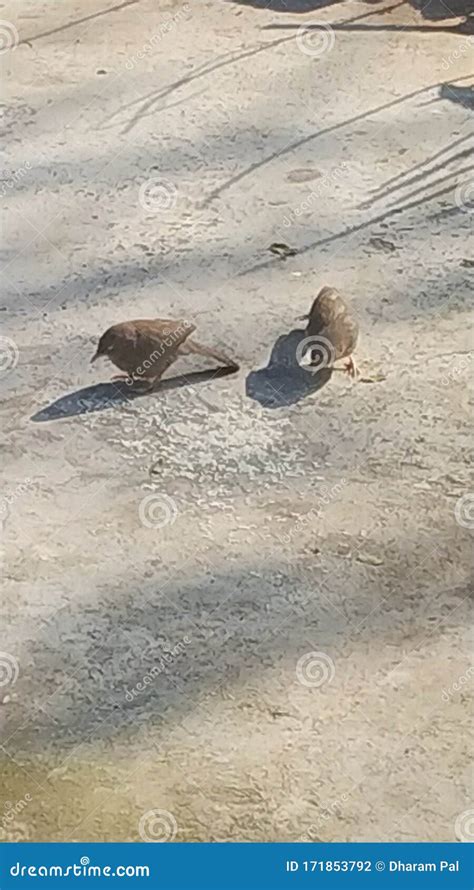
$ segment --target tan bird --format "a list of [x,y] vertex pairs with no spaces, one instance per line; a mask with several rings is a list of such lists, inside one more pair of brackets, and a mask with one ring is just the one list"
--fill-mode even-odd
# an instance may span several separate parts
[[195,331],[195,325],[185,320],[156,319],[133,320],[117,324],[107,329],[101,337],[95,354],[91,360],[93,362],[100,357],[106,357],[126,374],[121,376],[133,383],[145,382],[150,389],[156,385],[169,366],[181,356],[194,353],[214,359],[221,364],[238,371],[239,365],[224,354],[202,345],[191,339],[189,335]]
[[357,368],[351,354],[355,348],[357,342],[359,330],[358,324],[341,295],[337,290],[331,287],[325,286],[319,292],[313,303],[309,314],[299,318],[307,320],[306,334],[307,338],[314,338],[314,344],[308,344],[308,349],[312,354],[312,364],[318,364],[322,361],[316,357],[323,354],[325,366],[333,366],[336,361],[344,358],[348,359],[344,369],[350,376],[355,377],[357,373]]

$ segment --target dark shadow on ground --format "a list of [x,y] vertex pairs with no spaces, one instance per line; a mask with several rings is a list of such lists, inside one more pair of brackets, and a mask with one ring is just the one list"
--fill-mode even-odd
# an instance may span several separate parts
[[[405,102],[418,97],[425,96],[432,91],[441,87],[443,83],[437,82],[415,90],[382,104],[375,106],[344,120],[329,125],[299,138],[293,142],[263,157],[235,173],[209,193],[202,201],[202,207],[206,207],[214,200],[241,181],[275,160],[280,160],[289,154],[317,139],[357,123],[381,112],[387,111]],[[468,75],[459,80],[471,79],[473,75]],[[450,84],[444,84],[446,89],[450,88]],[[299,27],[290,25],[282,27]],[[281,27],[276,25],[267,28]],[[335,25],[330,26],[335,29]]]
[[[247,6],[265,11],[287,14],[307,14],[320,9],[342,2],[342,0],[227,0],[227,2],[231,2],[238,5]],[[384,0],[363,0],[368,6],[375,6],[384,2]],[[403,2],[398,1],[395,5],[400,7]],[[381,8],[380,12],[387,11]]]
[[249,373],[246,382],[246,395],[251,399],[258,402],[264,408],[273,409],[295,404],[323,387],[330,379],[333,371],[329,368],[323,368],[316,372],[308,367],[304,367],[297,363],[296,355],[298,346],[306,337],[305,330],[295,329],[286,334],[279,337],[273,346],[267,367]]
[[[424,182],[418,187],[403,196],[403,200],[411,199],[418,194],[422,194],[425,190],[440,185],[445,182],[456,180],[453,184],[453,189],[457,184],[457,180],[459,176],[469,173],[474,169],[474,164],[451,171],[444,176],[438,178],[432,182]],[[399,184],[395,187],[387,190],[369,201],[364,203],[361,207],[366,207],[381,199],[388,199],[391,203],[391,207],[398,201],[402,199],[398,196],[394,197],[390,194],[397,190],[404,189],[412,185],[412,183],[434,173],[436,169],[443,168],[450,160],[450,159],[432,170]],[[472,149],[462,153],[458,156],[464,155],[469,156],[473,154]]]
[[295,14],[305,14],[343,1],[341,0],[227,0],[244,6],[249,6],[254,8],[278,13]]
[[[128,133],[144,118],[157,113],[170,105],[161,108],[156,105],[175,91],[221,68],[241,62],[263,52],[274,49],[281,44],[295,40],[296,34],[292,34],[247,48],[240,52],[231,51],[193,68],[191,72],[158,90],[154,89],[150,92],[133,100],[112,113],[104,122],[104,128],[110,128],[111,121],[115,127],[118,118],[130,109],[134,109],[129,119],[123,126],[122,133]],[[291,1],[283,4],[284,8],[274,11],[297,12],[304,12],[341,2],[341,0],[321,0],[317,3],[306,3],[307,9],[292,9]],[[401,3],[397,3],[358,15],[347,20],[347,24],[376,15],[391,11]],[[273,8],[267,2],[261,8]]]
[[[445,187],[420,198],[391,208],[377,216],[348,227],[340,232],[325,236],[305,245],[298,246],[298,254],[301,255],[334,242],[356,234],[375,225],[378,225],[395,216],[424,205],[449,195],[451,199],[451,213],[456,214],[465,212],[465,208],[455,205],[455,187],[453,183]],[[251,267],[240,272],[237,277],[243,277],[260,271],[269,267],[276,262],[281,262],[273,258],[255,264]]]
[[[468,16],[474,12],[474,0],[451,0],[447,3],[443,0],[409,0],[410,5],[415,9],[420,12],[423,18],[434,21],[439,21],[452,18]],[[341,0],[229,0],[231,2],[261,10],[287,14],[306,14],[341,2]],[[375,5],[384,0],[364,0],[369,5]],[[404,30],[402,25],[399,30]]]
[[159,101],[164,99],[177,90],[221,68],[235,63],[276,47],[280,44],[292,40],[294,35],[290,35],[266,42],[238,53],[227,53],[215,59],[210,63],[207,62],[195,68],[189,73],[158,90],[153,90],[122,107],[105,119],[104,124],[108,124],[129,109],[136,108],[127,123],[123,126],[122,133],[128,133],[144,118],[156,113],[156,106]]
[[474,12],[474,4],[473,0],[448,0],[448,3],[443,0],[413,0],[409,0],[410,5],[420,13],[422,17],[428,20],[437,21],[458,17],[469,16]]
[[[84,576],[84,594],[46,619],[36,616],[36,633],[28,643],[28,657],[42,667],[29,684],[35,697],[24,696],[18,709],[6,713],[4,735],[6,750],[13,748],[9,738],[14,738],[14,751],[56,749],[61,759],[85,742],[112,739],[125,732],[138,732],[148,726],[163,734],[198,713],[206,713],[206,701],[225,687],[239,702],[243,686],[289,659],[297,660],[305,646],[327,651],[335,661],[350,650],[349,628],[360,624],[387,600],[381,598],[381,585],[402,607],[405,599],[403,576],[424,579],[421,542],[408,540],[402,552],[386,542],[384,569],[376,576],[355,560],[349,563],[351,571],[347,575],[347,561],[332,553],[323,558],[331,579],[330,587],[317,575],[318,562],[312,553],[303,553],[289,562],[277,547],[272,562],[258,560],[212,569],[212,585],[207,573],[197,572],[194,579],[171,578],[163,595],[157,582],[167,577],[162,571],[127,588],[127,578],[102,581],[100,601],[95,602],[96,578]],[[467,621],[469,588],[461,578],[458,586],[439,590],[446,582],[441,578],[435,590],[460,621]],[[177,641],[191,640],[182,655],[165,667],[141,695],[130,692]],[[437,618],[433,633],[440,627],[439,604],[433,604],[425,594],[411,619],[415,629],[426,628],[427,613]],[[403,631],[397,626],[393,629],[393,605],[381,608],[392,637],[403,645]],[[387,631],[376,621],[368,626],[369,639],[376,640]],[[355,553],[367,544],[357,535],[346,539]],[[467,545],[455,551],[462,566],[464,562]],[[289,603],[287,589],[294,591]],[[65,644],[64,640],[74,640],[74,645]],[[55,687],[52,691],[52,668]]]
[[209,381],[216,378],[226,376],[236,371],[231,368],[219,368],[215,370],[201,371],[164,379],[153,391],[143,391],[135,390],[122,381],[96,384],[65,395],[33,415],[30,419],[34,422],[43,422],[94,413],[128,404],[137,398],[154,397],[171,390]]
[[[373,191],[373,196],[362,203],[360,207],[369,207],[376,202],[389,196],[398,190],[403,189],[427,178],[440,171],[444,170],[449,165],[462,159],[471,157],[474,152],[474,147],[465,148],[453,154],[449,154],[454,148],[472,139],[472,132],[443,147],[433,155],[424,159],[414,166],[395,175]],[[450,175],[458,175],[464,171],[456,169]],[[438,184],[447,177],[443,177],[430,185]],[[443,156],[443,160],[436,164],[433,163]],[[421,169],[427,167],[431,169]]]
[[474,109],[474,86],[459,86],[455,84],[448,83],[444,83],[440,86],[439,95],[439,99],[448,100],[465,108]]
[[[430,25],[421,23],[412,25],[394,24],[387,24],[385,23],[377,25],[352,23],[331,23],[330,26],[333,31],[341,31],[364,32],[368,31],[377,32],[415,32],[432,33],[449,32],[455,34],[468,34],[472,32],[474,23],[469,19],[465,22],[454,25]],[[299,23],[292,24],[278,24],[268,25],[262,30],[298,30],[302,27]],[[327,25],[310,23],[305,26],[306,30],[320,30],[327,27]]]

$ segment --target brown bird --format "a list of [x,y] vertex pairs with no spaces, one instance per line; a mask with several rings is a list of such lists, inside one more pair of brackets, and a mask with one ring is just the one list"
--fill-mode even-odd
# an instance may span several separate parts
[[314,301],[308,315],[300,317],[301,320],[307,320],[306,335],[318,341],[308,345],[308,349],[312,354],[312,364],[321,364],[321,359],[317,356],[322,355],[326,366],[333,366],[338,359],[349,358],[344,369],[350,376],[355,377],[357,373],[357,368],[351,354],[356,346],[359,330],[358,323],[351,314],[347,305],[337,290],[331,287],[325,286],[320,291]]
[[212,358],[224,365],[235,370],[239,368],[237,363],[223,354],[200,344],[188,336],[196,330],[195,325],[185,320],[155,319],[133,320],[117,324],[107,329],[101,337],[95,354],[91,360],[93,362],[100,357],[108,357],[125,375],[120,375],[132,383],[144,381],[150,389],[154,387],[168,367],[182,355],[197,354]]

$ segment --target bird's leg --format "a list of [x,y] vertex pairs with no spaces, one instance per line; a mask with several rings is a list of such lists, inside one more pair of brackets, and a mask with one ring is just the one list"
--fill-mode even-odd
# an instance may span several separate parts
[[135,377],[133,383],[134,383],[133,388],[135,392],[145,393],[153,390],[159,381],[161,376],[156,377]]
[[354,360],[352,356],[350,356],[347,361],[344,368],[345,372],[349,374],[350,377],[355,378],[359,373],[356,365]]

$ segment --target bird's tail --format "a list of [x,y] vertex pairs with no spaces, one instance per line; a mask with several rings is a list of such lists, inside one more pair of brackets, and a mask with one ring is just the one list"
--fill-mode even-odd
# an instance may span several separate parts
[[239,369],[239,364],[223,353],[209,348],[188,337],[185,342],[180,345],[178,350],[180,354],[197,354],[211,358],[213,358],[221,364],[230,368],[236,371]]

